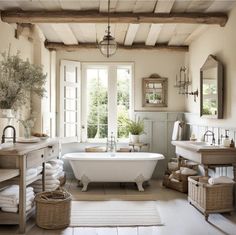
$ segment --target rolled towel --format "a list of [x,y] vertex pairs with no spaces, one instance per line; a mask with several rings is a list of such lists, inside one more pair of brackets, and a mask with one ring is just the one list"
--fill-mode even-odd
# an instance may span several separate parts
[[219,176],[221,177],[213,178],[209,178],[208,182],[210,185],[221,184],[229,184],[234,183],[236,182],[231,179],[231,178],[224,176]]
[[60,178],[65,176],[65,172],[63,171],[61,172],[59,172],[57,176],[57,178]]
[[37,167],[37,174],[39,175],[42,171],[43,167],[42,166],[38,166],[40,167]]
[[52,165],[50,163],[46,163],[45,166],[46,169],[52,169]]
[[37,168],[36,171],[34,174],[28,175],[26,177],[26,181],[28,181],[34,178],[38,175]]
[[192,169],[185,167],[180,167],[180,173],[184,175],[197,175],[198,172]]
[[57,164],[62,166],[64,163],[62,160],[58,159],[52,159],[54,160],[50,160],[49,163],[53,165],[56,165]]
[[46,176],[50,175],[54,175],[57,174],[57,170],[55,169],[46,169],[45,174]]
[[[60,181],[56,179],[51,179],[53,180],[47,180],[45,181],[45,185],[58,184],[60,183]],[[35,181],[33,185],[42,185],[42,183],[43,185],[42,180],[37,180],[39,181]]]
[[[18,211],[18,207],[2,207],[1,210],[5,212],[17,213]],[[26,211],[28,211],[33,207],[31,206],[27,206],[26,209]]]
[[48,180],[57,179],[58,174],[57,173],[53,175],[47,175],[45,176],[45,180]]
[[[45,185],[45,190],[47,191],[54,190],[60,186],[58,184],[54,184],[52,185]],[[40,185],[35,185],[34,187],[34,191],[36,189],[42,190],[42,186]]]

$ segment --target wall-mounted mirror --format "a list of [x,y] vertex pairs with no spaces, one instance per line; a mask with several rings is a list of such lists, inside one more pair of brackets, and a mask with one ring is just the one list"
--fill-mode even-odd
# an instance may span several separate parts
[[210,54],[202,67],[200,71],[200,97],[201,95],[200,112],[202,117],[215,118],[222,119],[223,117],[223,65],[217,60],[215,56],[211,55]]
[[163,78],[161,77],[157,74],[152,74],[151,76],[147,78],[143,78],[143,107],[167,107],[167,97],[168,83],[167,78]]

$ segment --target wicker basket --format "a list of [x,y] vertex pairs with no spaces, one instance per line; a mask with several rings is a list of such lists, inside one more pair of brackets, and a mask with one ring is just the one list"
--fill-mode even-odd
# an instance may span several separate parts
[[193,205],[205,215],[205,218],[207,221],[209,213],[224,212],[230,212],[234,210],[233,205],[233,192],[234,184],[223,184],[211,185],[207,183],[201,182],[198,180],[202,177],[200,176],[192,176],[188,178],[189,189],[188,192],[188,198],[189,202]]
[[65,174],[58,179],[60,182],[60,186],[61,186],[65,185],[66,181],[66,174],[64,173]]
[[181,182],[172,181],[169,179],[169,175],[165,175],[163,179],[163,185],[166,187],[176,190],[180,192],[187,193],[188,191],[188,182],[186,181],[179,181]]
[[55,191],[38,193],[35,198],[36,204],[36,224],[40,227],[46,229],[59,229],[67,227],[70,223],[71,203],[71,194],[70,194],[66,191],[64,189],[60,189]]

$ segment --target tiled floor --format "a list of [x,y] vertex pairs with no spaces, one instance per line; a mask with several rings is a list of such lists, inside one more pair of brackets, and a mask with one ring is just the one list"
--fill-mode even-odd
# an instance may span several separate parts
[[[108,228],[69,228],[62,230],[46,230],[38,228],[34,223],[33,217],[27,224],[27,235],[221,235],[223,234],[236,235],[236,214],[231,215],[227,214],[213,214],[209,216],[209,222],[205,222],[203,215],[188,203],[186,195],[169,189],[163,188],[160,181],[151,181],[149,186],[145,186],[145,192],[138,192],[136,188],[133,184],[119,185],[121,184],[90,184],[88,192],[82,193],[75,180],[71,180],[67,182],[66,188],[73,194],[73,200],[133,200],[155,200],[157,204],[164,226],[138,227],[132,227],[124,228],[120,227]],[[0,226],[0,235],[12,235],[17,233],[17,226]]]

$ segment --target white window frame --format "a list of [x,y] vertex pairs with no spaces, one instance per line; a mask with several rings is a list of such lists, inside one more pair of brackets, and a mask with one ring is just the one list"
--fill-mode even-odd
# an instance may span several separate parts
[[[76,61],[62,60],[60,62],[60,101],[59,105],[60,113],[59,121],[60,125],[60,136],[62,143],[72,142],[76,142],[80,141],[81,137],[81,86],[81,63]],[[64,113],[65,108],[64,97],[65,96],[64,91],[66,87],[77,87],[78,94],[77,95],[77,119],[75,123],[77,127],[76,131],[77,135],[73,137],[65,137],[65,133],[64,129],[65,121],[64,116],[65,118],[65,111]],[[75,66],[77,70],[77,82],[73,83],[64,81],[64,69],[67,65],[70,66]]]
[[[92,68],[106,68],[108,69],[108,120],[111,122],[108,122],[108,136],[112,131],[116,137],[117,135],[117,98],[117,68],[122,67],[130,67],[131,75],[131,79],[130,102],[130,118],[132,114],[134,109],[134,62],[123,62],[111,63],[97,62],[89,63],[81,63],[82,74],[81,83],[81,94],[83,94],[81,101],[82,102],[81,107],[81,122],[82,126],[81,131],[81,142],[90,142],[97,143],[106,141],[106,139],[87,139],[87,92],[86,73],[87,69]],[[128,139],[121,139],[118,141],[128,142]],[[111,93],[116,95],[110,96]],[[109,110],[113,110],[111,113]]]

